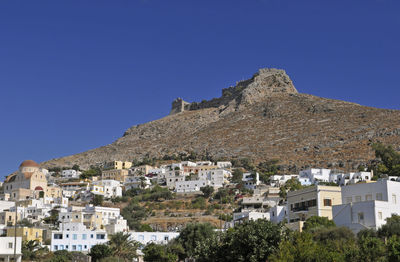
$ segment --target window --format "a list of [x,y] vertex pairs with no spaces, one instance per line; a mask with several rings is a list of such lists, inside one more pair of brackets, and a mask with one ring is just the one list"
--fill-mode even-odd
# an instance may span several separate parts
[[397,204],[397,199],[395,194],[392,194],[392,200],[393,204]]
[[84,249],[86,250],[87,249],[87,245],[84,245]]
[[352,197],[346,197],[346,202],[347,204],[352,202]]
[[355,196],[355,202],[361,202],[361,196]]
[[92,234],[89,236],[92,238],[94,238],[94,235]]
[[138,238],[139,241],[144,241],[144,235],[139,235]]
[[322,200],[324,201],[324,206],[332,206],[332,200],[330,199],[326,199]]
[[13,247],[13,243],[11,242],[8,243],[8,248],[12,249]]
[[156,239],[156,235],[152,235],[151,238],[152,241],[156,241],[157,237]]
[[57,251],[58,250],[58,246],[56,245],[54,245],[54,250]]
[[96,237],[96,239],[105,239],[105,235],[103,234],[97,234]]
[[82,239],[85,240],[87,239],[87,235],[86,234],[82,234]]
[[72,250],[75,251],[77,250],[77,246],[76,245],[72,245]]
[[66,238],[69,238],[69,234],[66,234]]
[[364,214],[365,213],[361,212],[359,213],[358,214],[358,222],[361,223],[364,221]]
[[77,234],[73,234],[73,240],[77,240]]
[[382,193],[376,193],[376,200],[382,200]]
[[365,197],[365,200],[368,201],[372,200],[372,195],[371,194],[367,194]]
[[164,240],[167,241],[169,241],[169,236],[164,236]]
[[381,220],[382,220],[382,212],[378,212],[378,219]]
[[64,245],[60,245],[59,248],[61,250],[65,249],[64,248]]

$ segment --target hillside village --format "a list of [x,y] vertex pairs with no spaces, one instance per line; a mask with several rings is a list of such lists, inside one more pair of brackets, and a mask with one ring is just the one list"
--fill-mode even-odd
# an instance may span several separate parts
[[21,163],[17,171],[7,177],[2,185],[2,193],[0,197],[0,217],[1,243],[7,243],[7,248],[1,251],[0,257],[7,261],[11,260],[15,248],[17,262],[21,260],[27,243],[36,243],[52,252],[65,251],[91,255],[94,247],[107,243],[116,236],[124,236],[137,243],[135,259],[141,261],[144,247],[152,243],[167,244],[178,237],[183,229],[193,223],[209,223],[218,231],[224,231],[249,221],[266,220],[295,231],[302,231],[307,220],[316,217],[325,217],[337,225],[346,227],[355,233],[368,229],[378,230],[394,214],[400,214],[400,179],[397,175],[374,174],[374,170],[363,167],[353,172],[342,172],[338,170],[311,168],[303,170],[296,174],[282,174],[273,160],[253,168],[247,159],[240,161],[197,161],[192,160],[166,160],[152,163],[121,161],[113,161],[95,164],[85,171],[78,166],[43,169],[34,160],[26,160]]

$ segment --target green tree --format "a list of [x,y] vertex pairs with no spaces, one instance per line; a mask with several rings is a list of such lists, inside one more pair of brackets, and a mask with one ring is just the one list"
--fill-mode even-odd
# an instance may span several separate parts
[[396,235],[400,236],[400,216],[395,214],[394,213],[391,217],[386,219],[386,224],[383,225],[378,231],[378,235],[383,238],[385,237],[387,238],[391,236]]
[[298,180],[294,178],[290,178],[280,189],[279,196],[284,199],[286,199],[288,190],[289,191],[294,191],[299,190],[303,188],[304,188]]
[[214,229],[214,228],[211,224],[207,223],[197,223],[195,224],[189,224],[181,231],[179,236],[177,239],[178,243],[180,243],[183,247],[188,257],[193,257],[197,245],[202,242],[209,238],[210,238],[215,234]]
[[214,192],[214,188],[208,185],[204,187],[201,187],[200,189],[203,194],[205,198],[209,198],[213,193]]
[[89,256],[91,256],[93,262],[95,262],[99,261],[104,258],[109,257],[113,254],[113,253],[110,247],[106,244],[97,244],[92,247],[89,253]]
[[239,183],[241,182],[243,177],[243,173],[242,169],[238,168],[236,168],[235,170],[234,168],[232,175],[231,182],[235,183]]
[[108,243],[111,249],[114,256],[122,258],[125,261],[132,261],[133,258],[137,257],[136,250],[138,249],[139,245],[138,243],[132,240],[130,240],[130,233],[119,232],[118,233],[111,235],[111,237]]
[[308,231],[315,231],[321,228],[327,228],[334,227],[336,226],[333,220],[329,220],[327,217],[313,216],[306,220],[303,226],[303,230]]
[[102,206],[104,201],[104,196],[102,195],[94,195],[93,199],[91,200],[91,204],[93,204],[95,206]]
[[38,241],[36,240],[30,240],[28,241],[24,241],[23,240],[21,249],[22,255],[24,260],[39,260],[48,254],[48,250],[47,247],[42,247]]
[[396,235],[394,235],[389,238],[387,242],[388,260],[390,262],[396,262],[400,261],[400,236]]
[[178,257],[177,255],[173,253],[168,250],[167,246],[162,245],[158,245],[154,243],[150,243],[143,249],[144,257],[144,261],[153,262],[173,262],[177,261]]
[[80,171],[80,169],[79,165],[75,164],[72,166],[72,169],[76,171]]
[[365,231],[360,231],[358,235],[359,254],[361,262],[362,261],[369,262],[374,262],[385,261],[386,259],[386,250],[384,242],[379,238],[378,238],[376,234],[377,233],[372,230],[363,230]]
[[224,239],[225,243],[226,243],[223,248],[226,252],[225,256],[228,261],[246,261],[250,262],[267,261],[268,257],[276,251],[282,238],[284,235],[282,226],[263,219],[260,219],[256,221],[250,221],[237,226],[232,230],[228,231]]

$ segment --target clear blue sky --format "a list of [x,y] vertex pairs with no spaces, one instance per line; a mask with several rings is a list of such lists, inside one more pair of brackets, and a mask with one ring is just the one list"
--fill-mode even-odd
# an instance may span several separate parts
[[0,177],[15,171],[22,160],[32,159],[38,162],[83,151],[113,142],[130,126],[163,117],[169,113],[171,101],[178,96],[192,102],[219,96],[222,88],[234,85],[237,80],[249,78],[260,67],[273,67],[285,69],[300,92],[349,101],[376,107],[399,109],[400,85],[400,0],[338,0],[332,1],[314,0],[219,0],[179,1],[171,0],[87,1],[75,0],[23,1],[5,0],[0,3]]

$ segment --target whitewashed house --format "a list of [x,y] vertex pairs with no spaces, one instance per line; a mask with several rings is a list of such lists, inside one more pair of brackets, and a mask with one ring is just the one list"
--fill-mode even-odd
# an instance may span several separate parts
[[14,242],[16,239],[16,262],[21,262],[22,258],[22,254],[21,250],[22,244],[22,238],[17,236],[15,240],[14,237],[0,237],[0,261],[13,261],[14,255]]
[[286,184],[287,181],[294,178],[294,179],[298,179],[299,177],[299,175],[294,174],[292,175],[272,175],[270,178],[270,185],[274,187],[280,187]]
[[217,189],[224,186],[224,185],[229,184],[229,179],[232,175],[230,171],[223,169],[210,169],[212,170],[207,170],[199,171],[198,176],[199,180],[206,180],[210,182],[210,184],[209,185],[214,187],[214,189]]
[[255,174],[249,173],[243,173],[242,182],[244,182],[244,187],[248,189],[254,190],[259,184],[260,186],[259,173],[253,173]]
[[97,244],[104,244],[108,241],[107,236],[107,232],[103,230],[90,230],[85,227],[82,223],[66,223],[61,226],[62,230],[52,231],[51,236],[51,245],[50,250],[54,252],[59,250],[76,251],[88,253],[93,246]]
[[217,167],[223,169],[228,169],[232,167],[232,163],[229,161],[220,161],[216,163]]
[[390,181],[385,179],[381,179],[376,182],[368,183],[360,183],[341,187],[342,197],[342,205],[335,205],[332,210],[334,222],[339,226],[345,226],[356,232],[366,228],[370,228],[377,229],[387,222],[384,220],[394,214],[400,215],[400,182]]
[[71,169],[67,170],[63,170],[61,173],[61,177],[66,178],[64,179],[68,179],[79,178],[82,173],[80,171],[72,170],[74,169]]
[[124,184],[125,190],[128,190],[134,188],[143,188],[145,189],[150,187],[151,185],[151,180],[149,177],[145,176],[126,176]]
[[131,240],[137,241],[142,244],[146,245],[150,243],[161,244],[165,245],[166,244],[170,241],[178,237],[180,233],[176,232],[130,232]]
[[201,188],[202,187],[206,187],[204,186],[210,185],[210,181],[206,180],[195,180],[193,181],[186,181],[176,182],[175,185],[175,191],[178,193],[184,193],[199,192]]

